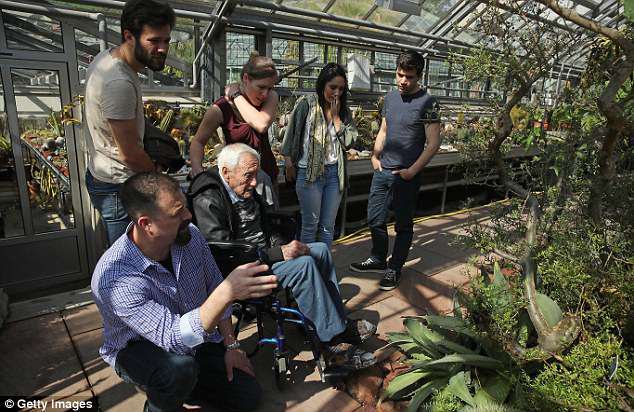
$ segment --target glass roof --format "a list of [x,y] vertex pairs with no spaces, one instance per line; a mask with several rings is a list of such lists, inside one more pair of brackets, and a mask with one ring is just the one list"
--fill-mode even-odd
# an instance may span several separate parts
[[[252,9],[264,7],[267,2],[274,8],[278,6],[291,8],[294,10],[277,10],[270,14],[271,21],[275,22],[275,16],[297,19],[299,25],[304,19],[314,23],[317,18],[325,25],[348,29],[359,29],[359,35],[376,33],[399,36],[394,42],[411,42],[412,45],[433,48],[462,44],[473,45],[485,40],[476,30],[478,15],[485,6],[471,0],[403,0],[399,1],[373,0],[245,0],[239,3],[233,15],[238,14],[242,8]],[[618,15],[622,13],[622,6],[618,0],[562,0],[562,5],[574,8],[577,13],[613,27],[619,23]],[[542,6],[535,7],[535,2],[525,2],[532,7],[529,17],[537,21],[548,22],[564,30],[579,31],[575,25],[564,21],[552,11]],[[322,16],[302,15],[302,11],[309,13],[327,13]],[[396,4],[396,10],[383,7],[387,4]],[[360,22],[338,20],[338,18],[354,19]],[[182,0],[189,2],[202,2],[205,0]],[[300,26],[310,28],[311,24],[307,22]],[[399,9],[399,4],[406,4],[406,9]],[[585,34],[585,39],[589,38],[590,34]],[[375,26],[367,26],[371,22]],[[438,37],[439,41],[430,36]],[[583,41],[577,46],[582,47]],[[415,13],[417,7],[420,11]]]

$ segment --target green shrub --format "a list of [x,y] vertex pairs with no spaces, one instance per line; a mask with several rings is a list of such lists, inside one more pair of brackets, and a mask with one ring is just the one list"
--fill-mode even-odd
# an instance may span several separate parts
[[[551,362],[533,379],[526,384],[534,391],[529,398],[531,402],[531,406],[538,410],[545,410],[547,404],[550,409],[555,403],[559,410],[578,410],[582,408],[589,408],[595,410],[613,410],[624,409],[623,405],[634,403],[634,398],[627,394],[627,388],[634,388],[634,370],[633,353],[622,348],[620,340],[613,335],[605,333],[598,337],[591,337],[586,341],[578,343],[567,355],[562,357],[561,362]],[[615,363],[618,356],[618,366],[614,372]],[[610,373],[615,373],[609,381]]]

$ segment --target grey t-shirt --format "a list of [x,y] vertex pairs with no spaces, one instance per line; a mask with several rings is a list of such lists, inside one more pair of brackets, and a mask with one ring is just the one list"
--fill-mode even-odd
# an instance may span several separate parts
[[143,148],[143,137],[145,129],[144,114],[141,91],[141,84],[136,72],[121,59],[113,58],[109,49],[99,53],[90,65],[87,72],[85,107],[86,140],[88,151],[88,167],[92,175],[98,180],[109,183],[122,183],[135,173],[121,160],[118,147],[113,138],[107,119],[120,120],[126,120],[135,119],[138,133],[138,144]]
[[386,94],[382,113],[387,123],[387,132],[385,144],[380,156],[381,166],[387,169],[400,169],[410,167],[418,158],[424,149],[426,141],[425,124],[440,122],[439,106],[435,98],[427,93],[424,88],[412,95],[401,95],[397,89]]

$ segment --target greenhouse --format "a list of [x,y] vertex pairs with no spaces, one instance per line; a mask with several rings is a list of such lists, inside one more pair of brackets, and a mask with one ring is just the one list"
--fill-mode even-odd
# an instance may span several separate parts
[[633,411],[634,401],[634,0],[0,0],[0,400],[6,410],[484,411]]

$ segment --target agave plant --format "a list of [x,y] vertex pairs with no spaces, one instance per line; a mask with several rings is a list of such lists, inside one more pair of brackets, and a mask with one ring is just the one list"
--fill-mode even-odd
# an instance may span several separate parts
[[431,402],[425,404],[436,392],[454,396],[473,410],[503,404],[509,397],[516,381],[516,370],[514,362],[505,352],[498,350],[482,336],[476,332],[465,320],[455,317],[426,315],[428,316],[405,317],[404,322],[406,333],[388,333],[389,346],[398,346],[407,356],[405,363],[410,366],[407,370],[394,378],[383,393],[380,400],[389,399],[411,398],[407,411],[412,412],[417,411],[422,407],[430,408]]

